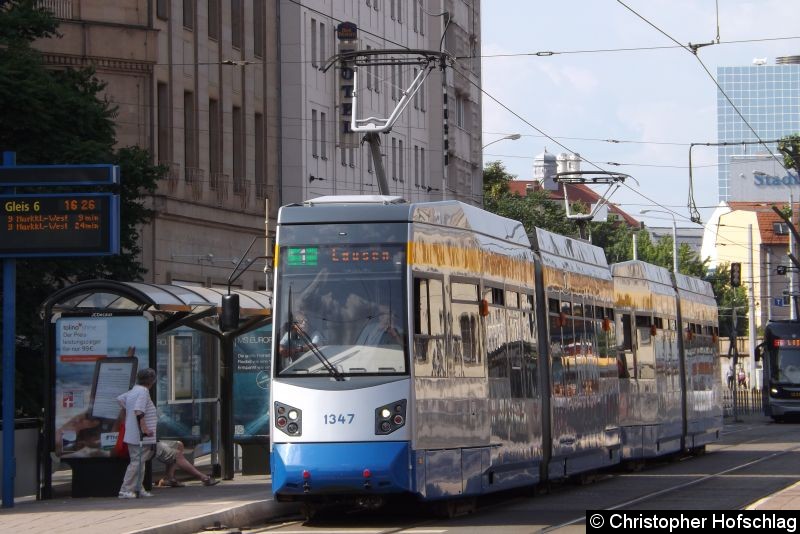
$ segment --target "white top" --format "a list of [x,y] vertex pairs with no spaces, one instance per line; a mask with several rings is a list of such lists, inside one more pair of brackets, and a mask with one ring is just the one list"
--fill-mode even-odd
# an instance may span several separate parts
[[157,410],[150,397],[149,389],[141,385],[135,385],[132,389],[117,397],[118,402],[126,411],[125,429],[124,442],[129,444],[138,445],[140,442],[140,429],[136,411],[144,415],[145,426],[153,432],[153,436],[142,436],[141,444],[156,444]]

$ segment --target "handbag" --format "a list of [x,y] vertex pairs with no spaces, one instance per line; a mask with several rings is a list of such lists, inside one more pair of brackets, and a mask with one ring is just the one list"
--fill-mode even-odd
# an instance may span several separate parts
[[129,458],[129,453],[127,443],[124,442],[125,426],[124,422],[120,422],[117,440],[112,450],[111,456],[122,458]]

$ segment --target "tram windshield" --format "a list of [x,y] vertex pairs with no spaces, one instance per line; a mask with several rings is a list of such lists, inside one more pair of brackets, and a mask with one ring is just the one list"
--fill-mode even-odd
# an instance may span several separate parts
[[394,375],[407,373],[404,283],[405,248],[403,244],[364,245],[360,244],[316,244],[305,246],[286,246],[279,249],[278,298],[275,311],[275,324],[279,325],[275,373],[279,377],[328,375],[337,378],[360,375]]
[[800,384],[800,347],[779,347],[773,354],[773,365],[770,366],[771,372],[770,378],[774,382],[788,384]]

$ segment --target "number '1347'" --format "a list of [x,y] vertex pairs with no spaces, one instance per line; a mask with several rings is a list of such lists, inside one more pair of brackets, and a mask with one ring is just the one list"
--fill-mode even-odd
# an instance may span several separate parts
[[324,424],[328,425],[341,424],[352,424],[354,417],[354,413],[344,414],[334,414],[332,413],[323,415]]

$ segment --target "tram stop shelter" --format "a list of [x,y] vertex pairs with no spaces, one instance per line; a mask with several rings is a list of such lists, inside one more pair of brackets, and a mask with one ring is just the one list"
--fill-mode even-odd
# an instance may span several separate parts
[[[119,449],[121,416],[116,396],[132,387],[137,369],[152,367],[157,371],[157,381],[151,391],[159,413],[157,439],[181,439],[195,458],[209,454],[214,475],[230,480],[234,474],[234,447],[242,446],[242,473],[267,472],[269,463],[269,391],[271,331],[271,294],[267,292],[170,284],[93,280],[73,284],[51,295],[42,306],[49,363],[45,391],[45,420],[41,450],[39,498],[51,498],[54,461],[72,466],[72,497],[116,495],[128,460]],[[239,301],[238,319],[224,332],[220,327],[222,296],[236,294]]]

